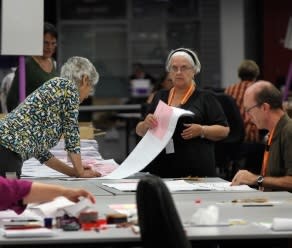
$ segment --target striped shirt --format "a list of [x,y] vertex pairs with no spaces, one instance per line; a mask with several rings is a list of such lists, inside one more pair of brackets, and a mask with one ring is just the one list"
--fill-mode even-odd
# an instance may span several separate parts
[[254,142],[259,142],[259,132],[255,124],[251,122],[251,121],[247,116],[245,110],[244,111],[243,100],[244,94],[247,88],[248,87],[254,82],[252,81],[241,81],[241,82],[231,85],[225,89],[225,93],[233,97],[235,100],[240,110],[241,115],[244,122],[245,132],[245,136],[244,141],[253,143]]

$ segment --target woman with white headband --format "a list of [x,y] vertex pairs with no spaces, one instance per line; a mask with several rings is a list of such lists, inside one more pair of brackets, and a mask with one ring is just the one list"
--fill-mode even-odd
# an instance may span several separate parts
[[145,171],[155,174],[161,177],[183,177],[192,176],[209,177],[216,176],[214,146],[214,142],[223,139],[228,135],[229,131],[228,123],[220,104],[213,95],[198,88],[195,79],[196,75],[200,72],[201,65],[195,52],[189,49],[183,48],[179,48],[170,52],[166,61],[166,68],[173,82],[173,88],[169,90],[161,90],[157,92],[152,101],[145,119],[137,124],[136,129],[136,133],[140,136],[144,136],[148,130],[157,126],[157,120],[153,114],[160,99],[171,106],[182,108],[193,112],[195,116],[181,117],[178,122],[173,136],[164,150],[146,167]]

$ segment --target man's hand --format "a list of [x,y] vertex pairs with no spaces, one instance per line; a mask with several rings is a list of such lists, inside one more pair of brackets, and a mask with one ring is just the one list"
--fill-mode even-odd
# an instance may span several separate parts
[[232,180],[231,185],[231,186],[238,185],[243,185],[241,184],[250,185],[255,185],[257,184],[257,180],[258,176],[246,170],[239,170],[236,174]]

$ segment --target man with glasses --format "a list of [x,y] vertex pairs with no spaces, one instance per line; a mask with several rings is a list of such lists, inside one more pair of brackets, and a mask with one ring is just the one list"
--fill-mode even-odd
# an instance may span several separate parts
[[247,170],[239,170],[232,180],[232,185],[238,185],[245,184],[259,187],[266,190],[292,190],[292,121],[284,111],[282,105],[282,97],[280,92],[272,83],[265,81],[259,81],[247,88],[244,96],[244,100],[243,104],[248,118],[260,129],[265,129],[269,131],[260,175],[254,174]]

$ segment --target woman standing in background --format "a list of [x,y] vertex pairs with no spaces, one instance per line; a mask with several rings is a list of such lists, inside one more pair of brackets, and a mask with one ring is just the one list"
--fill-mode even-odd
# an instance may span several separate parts
[[[43,56],[35,56],[27,57],[25,63],[26,85],[26,95],[29,95],[43,83],[48,80],[56,76],[57,76],[56,63],[53,56],[56,51],[57,43],[57,33],[56,29],[52,24],[45,22],[44,27]],[[9,112],[18,106],[19,102],[19,73],[18,69],[17,69],[7,97],[7,108]]]
[[169,90],[161,90],[156,93],[151,103],[145,119],[137,124],[136,129],[136,133],[140,136],[144,136],[148,129],[155,128],[157,124],[157,120],[153,114],[160,99],[171,106],[182,108],[193,112],[195,116],[189,117],[184,116],[179,119],[174,133],[172,138],[161,153],[144,170],[162,177],[168,177],[207,176],[211,177],[216,175],[215,164],[214,142],[224,138],[229,134],[229,129],[226,118],[220,104],[213,95],[198,88],[194,77],[200,72],[201,66],[197,56],[192,50],[184,48],[180,48],[170,52],[166,61],[166,67],[174,86]]

